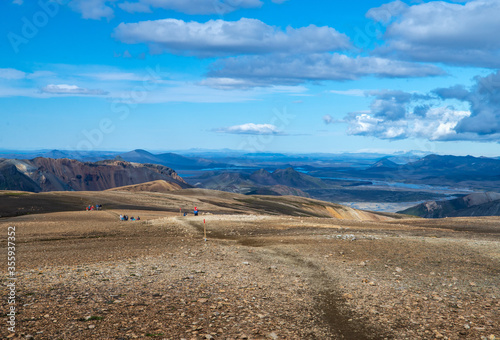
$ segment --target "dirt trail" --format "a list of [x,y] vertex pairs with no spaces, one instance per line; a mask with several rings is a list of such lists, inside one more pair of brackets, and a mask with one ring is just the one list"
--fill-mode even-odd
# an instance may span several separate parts
[[[322,271],[319,265],[299,254],[284,250],[262,242],[256,238],[246,236],[242,237],[230,236],[218,231],[210,231],[210,240],[223,240],[235,241],[239,244],[245,247],[257,247],[269,250],[273,257],[283,263],[296,269],[309,278],[313,285],[314,292],[311,292],[315,297],[317,309],[324,319],[330,331],[340,339],[365,340],[375,340],[387,338],[387,335],[379,335],[380,331],[352,319],[352,313],[345,304],[345,299],[339,289],[332,285],[335,280]],[[204,232],[203,227],[203,222],[188,220],[181,218],[174,219],[182,224],[191,226],[202,238]],[[251,253],[253,257],[263,257],[258,253]]]

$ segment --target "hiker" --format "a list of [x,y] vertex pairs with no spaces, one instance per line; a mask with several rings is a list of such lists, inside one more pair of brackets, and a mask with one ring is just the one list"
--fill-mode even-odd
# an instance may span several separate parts
[[122,214],[120,214],[120,220],[123,221],[124,219],[124,218]]
[[129,219],[132,221],[135,221],[135,218],[133,216]]
[[140,219],[139,215],[136,220],[139,221]]
[[198,216],[198,208],[196,207],[194,207],[194,216]]

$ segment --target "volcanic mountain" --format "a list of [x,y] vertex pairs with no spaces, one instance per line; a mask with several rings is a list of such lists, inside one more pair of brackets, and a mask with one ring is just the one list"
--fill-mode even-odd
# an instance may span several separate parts
[[165,166],[152,164],[139,164],[120,161],[79,162],[75,160],[65,159],[36,158],[32,160],[0,160],[0,190],[19,190],[35,192],[48,191],[98,191],[118,187],[143,183],[152,181],[161,180],[177,185],[182,188],[191,188],[174,170]]

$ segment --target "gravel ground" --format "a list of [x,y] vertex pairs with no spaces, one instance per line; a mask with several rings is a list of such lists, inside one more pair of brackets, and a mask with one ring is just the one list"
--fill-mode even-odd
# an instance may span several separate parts
[[[243,215],[205,215],[197,217],[181,217],[172,213],[155,211],[125,211],[130,216],[141,215],[141,221],[119,222],[117,217],[122,211],[107,210],[96,212],[67,212],[32,215],[0,220],[0,232],[6,236],[8,226],[16,225],[17,297],[16,333],[9,333],[6,321],[0,329],[0,338],[65,339],[454,339],[494,339],[500,336],[500,219],[450,219],[435,221],[410,220],[389,222],[362,222],[327,218]],[[7,296],[7,275],[3,275],[2,296]],[[203,218],[206,222],[208,241],[203,241]],[[6,237],[2,237],[1,252],[7,253]],[[2,313],[7,313],[7,304],[2,302]],[[2,272],[6,273],[6,265],[2,262]]]

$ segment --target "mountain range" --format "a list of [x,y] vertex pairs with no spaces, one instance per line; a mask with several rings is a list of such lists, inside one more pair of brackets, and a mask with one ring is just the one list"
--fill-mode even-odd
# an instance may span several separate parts
[[301,189],[326,188],[327,186],[322,180],[299,172],[290,167],[285,169],[278,169],[272,172],[262,169],[256,171],[250,174],[239,172],[208,172],[198,177],[187,177],[186,179],[189,183],[198,187],[239,193],[250,194],[285,195],[291,195],[307,197],[310,196]]
[[230,165],[211,160],[200,158],[186,157],[173,153],[153,154],[144,150],[139,149],[117,155],[117,159],[144,164],[150,163],[164,165],[176,169],[181,169],[185,170],[192,169],[219,168],[225,168],[230,167]]
[[37,158],[68,159],[72,159],[80,161],[91,162],[113,159],[144,164],[155,164],[164,165],[176,169],[199,169],[219,167],[230,167],[230,165],[213,160],[206,159],[198,157],[187,157],[173,153],[166,153],[154,154],[141,149],[137,149],[132,151],[123,153],[108,151],[94,151],[90,152],[51,150],[46,150],[30,152],[18,152],[14,151],[8,152],[5,151],[0,153],[0,158],[11,159],[32,159]]
[[456,187],[486,191],[498,191],[500,188],[500,159],[483,157],[427,155],[419,160],[405,164],[398,164],[394,162],[388,157],[384,157],[365,169],[358,169],[352,168],[347,171],[343,168],[325,167],[306,167],[310,174],[316,177],[327,178],[332,178],[347,177],[361,179],[424,185],[440,187]]
[[383,159],[364,171],[368,173],[378,171],[382,168],[388,172],[394,172],[395,169],[397,173],[392,175],[410,178],[424,178],[428,179],[437,178],[459,181],[466,179],[470,179],[470,175],[475,177],[472,179],[479,179],[500,180],[500,160],[492,158],[467,156],[444,156],[432,154],[415,161],[403,165],[399,165],[387,159]]
[[429,153],[419,151],[400,152],[392,154],[370,153],[343,153],[337,154],[319,153],[297,154],[261,152],[250,153],[240,150],[225,149],[221,150],[204,150],[200,149],[153,153],[139,149],[128,152],[104,151],[45,150],[30,151],[8,150],[0,150],[0,158],[17,159],[31,159],[39,157],[59,159],[65,158],[91,162],[117,158],[123,160],[141,163],[154,163],[169,166],[178,170],[216,168],[226,168],[235,165],[249,167],[280,168],[306,166],[310,165],[319,167],[330,166],[357,168],[366,168],[381,158],[385,157],[398,164],[405,164],[419,159]]

